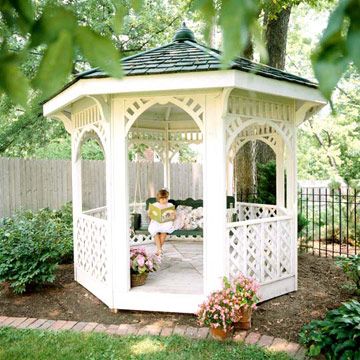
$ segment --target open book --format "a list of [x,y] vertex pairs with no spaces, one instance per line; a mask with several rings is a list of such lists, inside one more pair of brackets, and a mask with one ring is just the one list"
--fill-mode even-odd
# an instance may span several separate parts
[[175,207],[173,204],[173,206],[162,209],[159,208],[153,204],[149,204],[149,215],[151,219],[156,221],[160,223],[169,222],[167,221],[172,221],[174,216],[175,211]]

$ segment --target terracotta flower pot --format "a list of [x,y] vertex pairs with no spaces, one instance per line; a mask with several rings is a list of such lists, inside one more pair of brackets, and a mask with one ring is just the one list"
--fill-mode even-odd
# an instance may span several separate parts
[[139,274],[131,274],[131,287],[134,287],[144,285],[148,276],[148,274],[146,271],[145,273]]
[[251,328],[251,324],[252,308],[250,307],[246,307],[248,308],[241,308],[241,316],[239,320],[239,321],[234,323],[234,326],[236,330],[248,330]]
[[228,337],[228,332],[224,330],[221,328],[212,328],[211,326],[210,331],[210,332],[212,336],[214,339],[223,341],[224,340]]

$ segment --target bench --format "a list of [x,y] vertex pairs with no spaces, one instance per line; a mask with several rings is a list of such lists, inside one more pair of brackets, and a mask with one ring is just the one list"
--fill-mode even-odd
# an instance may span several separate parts
[[[188,230],[182,229],[176,230],[170,234],[170,236],[181,237],[203,237],[203,228],[196,228],[198,229]],[[179,200],[169,199],[169,202],[175,205],[176,209],[179,205],[190,206],[193,208],[203,207],[203,200],[199,199],[195,200],[191,198],[188,198],[184,200]],[[143,226],[141,225],[139,229],[133,230],[135,235],[149,235],[148,226]],[[235,198],[231,196],[227,196],[227,209],[231,208],[235,203]],[[155,197],[151,197],[146,200],[146,210],[148,210],[149,204],[157,201]]]

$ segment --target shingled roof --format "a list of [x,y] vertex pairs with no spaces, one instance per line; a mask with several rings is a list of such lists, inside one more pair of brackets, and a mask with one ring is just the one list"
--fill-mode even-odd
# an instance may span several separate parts
[[[222,70],[221,57],[221,52],[219,51],[197,43],[191,30],[184,25],[176,34],[172,43],[156,48],[128,57],[122,59],[122,64],[125,76],[146,75],[186,72],[213,71]],[[240,71],[251,72],[261,76],[304,85],[310,87],[317,88],[317,84],[309,80],[280,70],[269,66],[253,62],[240,56],[230,63],[229,69],[235,69]],[[80,79],[108,77],[108,75],[99,69],[95,68],[78,74],[72,83]]]

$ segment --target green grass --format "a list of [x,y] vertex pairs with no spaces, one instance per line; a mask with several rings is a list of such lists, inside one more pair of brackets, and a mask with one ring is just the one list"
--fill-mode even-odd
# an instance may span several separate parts
[[194,340],[178,336],[165,337],[137,336],[114,336],[98,333],[79,333],[68,331],[47,331],[24,329],[16,329],[8,327],[0,328],[0,360],[9,359],[13,360],[22,359],[50,360],[85,359],[93,360],[104,359],[108,360],[115,359],[154,359],[158,360],[165,359],[182,359],[215,359],[223,360],[230,359],[249,359],[253,360],[266,359],[287,360],[291,358],[283,353],[272,353],[255,346],[247,346],[242,343],[227,341],[222,343],[214,340]]

